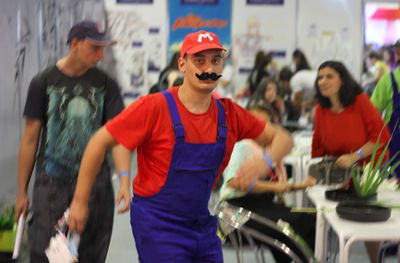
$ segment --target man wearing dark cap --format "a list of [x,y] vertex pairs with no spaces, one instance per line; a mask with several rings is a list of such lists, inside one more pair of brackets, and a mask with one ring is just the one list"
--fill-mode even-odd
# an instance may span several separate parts
[[[24,114],[26,121],[24,133],[20,145],[18,171],[18,195],[15,207],[15,217],[18,218],[22,214],[26,215],[29,203],[27,192],[32,170],[36,162],[36,174],[33,192],[32,217],[28,233],[31,252],[30,262],[48,262],[44,251],[49,245],[50,238],[56,234],[55,226],[69,206],[73,196],[80,163],[86,145],[90,138],[105,122],[118,114],[124,107],[117,83],[100,70],[95,67],[98,62],[103,59],[103,48],[114,43],[101,29],[100,25],[91,21],[84,21],[75,25],[70,29],[67,42],[70,47],[68,55],[35,76],[30,83]],[[90,216],[88,226],[82,234],[78,251],[80,262],[105,262],[107,251],[111,236],[114,210],[114,198],[110,175],[110,165],[106,162],[99,162],[100,168],[90,200]],[[128,175],[130,164],[130,153],[120,145],[116,145],[112,150],[117,171],[124,175]],[[123,198],[126,205],[118,212],[124,212],[129,209],[130,197],[129,176],[122,176],[117,199],[117,206]]]
[[[384,114],[383,117],[386,123],[387,123],[392,134],[392,138],[389,145],[390,153],[391,157],[396,156],[392,163],[400,160],[400,153],[396,154],[400,151],[400,80],[400,40],[398,40],[394,46],[396,54],[397,65],[395,69],[391,72],[383,75],[380,79],[376,86],[374,91],[371,97],[371,101],[374,105],[380,112]],[[400,179],[400,166],[395,171],[395,175],[399,181]]]
[[[286,131],[271,124],[267,124],[228,99],[214,99],[211,94],[217,85],[223,69],[223,48],[217,36],[213,32],[200,31],[186,35],[184,39],[178,64],[184,76],[183,84],[159,93],[151,94],[140,98],[96,133],[89,142],[79,172],[77,186],[70,208],[69,222],[71,231],[82,232],[89,214],[88,205],[89,195],[99,167],[98,160],[102,159],[107,148],[121,144],[131,151],[137,148],[138,158],[138,173],[133,181],[134,195],[131,205],[131,224],[139,259],[141,263],[223,262],[221,245],[221,241],[217,235],[217,219],[208,212],[208,203],[211,191],[229,161],[235,142],[245,138],[254,138],[262,145],[271,145],[269,153],[272,166],[290,152],[293,144],[290,134]],[[236,177],[242,190],[248,190],[257,177],[265,176],[271,167],[260,157],[244,163]]]

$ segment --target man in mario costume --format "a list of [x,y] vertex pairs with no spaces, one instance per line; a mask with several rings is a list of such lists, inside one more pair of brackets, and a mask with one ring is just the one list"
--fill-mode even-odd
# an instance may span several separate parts
[[290,134],[284,129],[259,119],[229,99],[215,99],[212,95],[223,69],[223,48],[216,34],[204,31],[187,34],[184,39],[178,64],[184,76],[183,84],[159,93],[151,94],[140,98],[98,131],[90,140],[81,164],[76,191],[70,209],[69,223],[71,231],[82,232],[88,216],[88,202],[90,191],[106,149],[121,144],[131,151],[137,148],[138,172],[133,181],[134,196],[131,205],[131,225],[140,262],[159,263],[174,262],[223,262],[221,241],[217,235],[217,219],[209,214],[208,205],[211,190],[228,163],[235,143],[245,138],[251,138],[264,147],[268,145],[269,160],[265,160],[261,157],[244,162],[235,176],[242,190],[248,190],[257,177],[265,177],[277,162],[290,152],[293,144]]

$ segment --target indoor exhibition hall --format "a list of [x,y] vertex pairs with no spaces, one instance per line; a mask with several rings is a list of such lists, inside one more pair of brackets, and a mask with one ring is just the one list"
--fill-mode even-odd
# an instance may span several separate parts
[[124,263],[263,263],[267,262],[326,263],[400,263],[400,52],[400,0],[0,0],[0,229],[0,262],[37,263]]

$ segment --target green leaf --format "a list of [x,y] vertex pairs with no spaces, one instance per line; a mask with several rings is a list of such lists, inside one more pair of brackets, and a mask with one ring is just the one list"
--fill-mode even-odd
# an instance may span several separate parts
[[4,209],[4,211],[1,211],[0,214],[0,230],[5,230],[12,229],[15,221],[14,218],[15,213],[14,210],[14,206],[9,206]]
[[[360,171],[357,169],[355,169],[355,165],[353,165],[351,170],[351,174],[352,176],[353,182],[357,195],[361,195],[360,176],[361,178]],[[363,171],[365,167],[365,163],[363,166]]]
[[[387,178],[391,173],[393,171],[400,165],[400,161],[397,162],[390,167],[389,170],[384,173],[384,177],[382,180]],[[395,156],[399,153],[396,153],[396,154],[392,159],[395,157],[397,157]]]
[[371,161],[367,170],[365,169],[366,167],[364,163],[363,168],[363,172],[362,176],[357,176],[357,173],[353,171],[355,167],[352,167],[352,174],[354,185],[357,195],[364,197],[374,194],[377,190],[379,186],[391,173],[394,170],[400,165],[400,161],[393,164],[392,163],[399,152],[395,154],[392,158],[381,167],[384,158],[389,146],[392,136],[388,141],[379,156],[378,160],[376,160],[377,151],[381,148],[379,145],[384,127],[383,127],[379,135],[374,147],[371,158]]
[[371,159],[371,165],[369,167],[368,173],[366,174],[370,175],[372,168],[375,167],[375,162],[374,164],[375,158],[375,156],[378,149],[381,136],[384,129],[384,126],[381,130],[377,140],[374,147]]

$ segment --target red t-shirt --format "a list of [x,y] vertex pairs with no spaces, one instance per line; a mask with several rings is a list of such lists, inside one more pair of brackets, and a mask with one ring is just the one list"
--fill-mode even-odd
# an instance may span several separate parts
[[[337,156],[348,153],[355,152],[368,141],[376,143],[382,128],[385,126],[380,139],[380,144],[384,144],[388,142],[390,138],[390,132],[378,112],[372,104],[366,94],[363,93],[356,96],[354,103],[347,107],[341,113],[334,113],[327,108],[322,108],[319,103],[316,107],[314,121],[314,131],[312,143],[312,157],[318,157],[326,155]],[[383,146],[377,153],[376,161],[383,149]],[[363,161],[369,162],[372,155],[362,160]],[[384,161],[388,158],[389,154],[387,150]]]
[[[138,172],[133,181],[134,193],[143,196],[149,196],[159,192],[166,180],[172,155],[175,139],[171,118],[167,102],[163,94],[157,93],[139,98],[120,114],[106,124],[107,129],[114,139],[131,151],[137,149]],[[242,108],[228,99],[221,99],[224,108],[228,130],[225,155],[216,180],[228,164],[234,145],[237,141],[247,138],[258,138],[265,126],[265,122],[255,117],[248,111]],[[177,93],[178,87],[174,87],[169,90],[173,95],[177,105],[181,120],[185,130],[185,142],[194,143],[209,143],[216,142],[218,117],[218,108],[214,98],[207,112],[200,114],[193,114],[187,110],[178,98]]]

